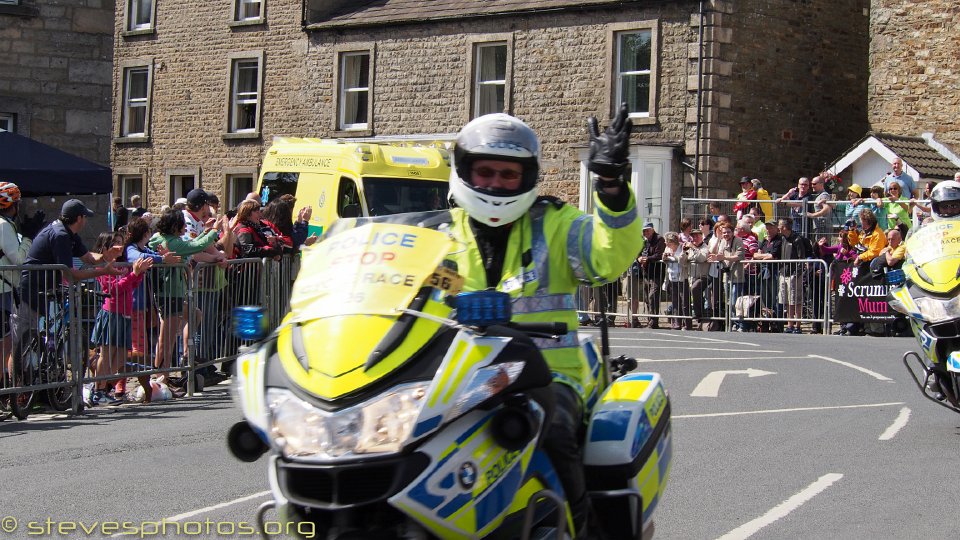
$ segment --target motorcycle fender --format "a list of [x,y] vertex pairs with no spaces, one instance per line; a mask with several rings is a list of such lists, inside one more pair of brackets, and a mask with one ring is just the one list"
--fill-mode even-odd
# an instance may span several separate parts
[[[512,452],[497,445],[490,436],[489,425],[496,412],[475,410],[452,422],[418,450],[431,457],[431,465],[402,491],[387,500],[390,504],[406,514],[440,538],[481,538],[493,531],[503,522],[522,484],[535,453],[538,437],[534,438],[525,448]],[[544,412],[538,405],[532,404],[542,430]]]

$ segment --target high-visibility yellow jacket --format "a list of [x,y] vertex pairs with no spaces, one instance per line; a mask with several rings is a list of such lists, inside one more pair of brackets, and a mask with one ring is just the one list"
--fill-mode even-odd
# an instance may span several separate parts
[[[512,319],[516,322],[565,322],[569,331],[559,342],[545,339],[536,340],[557,380],[571,385],[583,396],[590,395],[595,377],[578,343],[577,334],[576,292],[579,284],[600,285],[615,280],[626,270],[643,247],[642,224],[638,217],[633,193],[624,211],[615,212],[606,207],[594,193],[594,215],[586,214],[571,206],[547,200],[539,200],[529,212],[513,224],[509,235],[502,273],[497,289],[513,296]],[[468,221],[469,217],[462,209],[456,208],[451,211],[450,232],[468,247],[448,257],[457,263],[458,272],[465,277],[464,291],[487,289],[487,281],[480,251]],[[524,253],[529,253],[529,263],[524,265]]]

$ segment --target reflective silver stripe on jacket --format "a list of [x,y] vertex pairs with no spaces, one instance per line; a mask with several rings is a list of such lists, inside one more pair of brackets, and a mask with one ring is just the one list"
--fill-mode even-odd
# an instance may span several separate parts
[[605,279],[597,274],[591,265],[593,226],[593,218],[589,215],[582,215],[575,219],[570,228],[567,239],[567,249],[568,261],[577,279],[598,284],[607,283]]
[[576,310],[576,304],[574,296],[570,294],[549,294],[547,295],[540,295],[533,297],[520,297],[513,300],[512,308],[513,314],[521,314],[563,310]]
[[637,217],[637,211],[635,206],[625,213],[619,216],[615,216],[609,213],[604,208],[597,206],[597,212],[603,223],[609,227],[615,229],[626,227],[635,221]]
[[532,338],[539,349],[579,348],[579,340],[575,329],[560,337],[559,341],[547,338]]
[[537,294],[546,294],[549,287],[549,251],[544,232],[544,218],[546,211],[546,205],[535,205],[530,212],[532,227],[531,237],[532,251],[534,266],[537,272],[538,285]]

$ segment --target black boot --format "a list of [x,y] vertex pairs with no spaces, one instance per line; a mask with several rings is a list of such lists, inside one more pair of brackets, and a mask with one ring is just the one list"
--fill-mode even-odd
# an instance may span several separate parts
[[575,502],[571,501],[570,506],[575,533],[570,535],[573,538],[579,540],[590,538],[589,533],[588,519],[589,511],[589,503],[588,499],[585,495]]

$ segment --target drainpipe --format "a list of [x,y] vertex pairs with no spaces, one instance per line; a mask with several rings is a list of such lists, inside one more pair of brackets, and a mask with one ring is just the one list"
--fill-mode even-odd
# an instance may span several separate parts
[[694,198],[699,198],[700,194],[700,149],[702,117],[703,85],[702,86],[703,68],[704,24],[705,20],[704,5],[704,0],[700,0],[699,5],[699,25],[698,48],[697,87],[697,115],[695,141],[694,176]]

